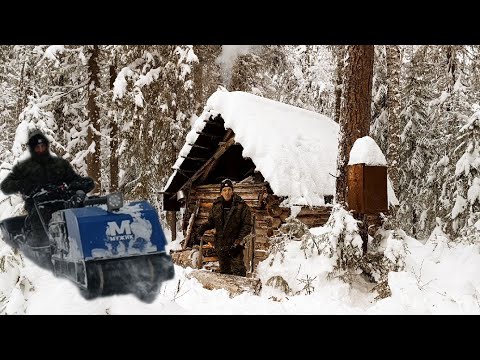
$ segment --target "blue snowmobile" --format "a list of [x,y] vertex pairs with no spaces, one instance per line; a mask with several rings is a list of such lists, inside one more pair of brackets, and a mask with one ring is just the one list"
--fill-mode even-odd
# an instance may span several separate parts
[[[25,255],[39,266],[52,270],[55,276],[65,277],[77,284],[83,297],[87,299],[118,294],[133,293],[141,300],[147,303],[153,302],[163,281],[172,279],[174,275],[174,267],[171,258],[165,251],[166,240],[156,210],[146,201],[136,201],[123,204],[123,193],[112,193],[102,197],[86,197],[84,192],[80,190],[73,192],[63,187],[61,191],[41,190],[32,196],[37,214],[48,237],[36,235],[29,224],[27,216],[19,216],[6,219],[0,222],[0,228],[5,242]],[[51,221],[45,222],[44,210],[48,208],[56,210],[51,214]]]

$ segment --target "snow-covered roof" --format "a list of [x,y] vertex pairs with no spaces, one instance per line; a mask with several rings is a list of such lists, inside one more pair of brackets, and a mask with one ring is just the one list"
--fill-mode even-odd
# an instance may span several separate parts
[[[335,191],[335,179],[339,126],[329,117],[313,112],[247,93],[217,90],[208,100],[203,112],[192,125],[192,130],[187,134],[186,141],[173,168],[180,169],[185,157],[189,154],[195,142],[208,119],[220,115],[224,120],[224,129],[232,129],[235,134],[235,141],[243,146],[243,157],[251,159],[277,196],[286,196],[285,205],[303,205],[318,206],[324,204],[324,195],[333,195]],[[164,188],[166,192],[177,172],[176,170],[170,178]]]

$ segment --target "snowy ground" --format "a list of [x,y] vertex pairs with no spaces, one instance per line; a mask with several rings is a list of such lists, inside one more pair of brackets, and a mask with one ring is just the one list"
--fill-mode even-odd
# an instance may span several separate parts
[[[291,241],[287,246],[289,257],[281,264],[276,260],[271,267],[268,259],[261,264],[258,270],[263,286],[260,297],[244,293],[232,299],[225,290],[206,290],[194,279],[188,279],[184,276],[192,270],[176,266],[174,279],[163,284],[158,297],[153,304],[144,304],[132,295],[122,295],[88,301],[81,297],[76,286],[67,280],[54,277],[50,272],[42,270],[28,260],[16,261],[10,248],[0,241],[0,254],[5,270],[0,276],[0,312],[4,314],[480,314],[480,264],[479,245],[453,245],[437,230],[425,244],[411,238],[407,239],[406,272],[390,272],[389,281],[393,296],[380,300],[375,300],[376,293],[370,291],[373,286],[360,276],[350,285],[338,279],[327,280],[325,271],[328,267],[328,261],[320,256],[305,259],[299,241]],[[286,295],[278,290],[265,285],[267,279],[274,275],[282,275],[296,295]],[[307,275],[314,280],[311,295],[303,289]],[[323,232],[323,227],[311,230],[317,234]],[[177,242],[169,244],[170,249],[179,245],[180,237]]]

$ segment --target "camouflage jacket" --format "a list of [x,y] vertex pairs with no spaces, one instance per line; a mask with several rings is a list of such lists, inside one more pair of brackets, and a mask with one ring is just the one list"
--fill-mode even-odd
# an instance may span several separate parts
[[234,195],[231,209],[225,219],[223,215],[223,199],[220,195],[214,202],[207,222],[199,227],[197,234],[202,235],[207,230],[215,228],[215,248],[222,250],[227,250],[235,243],[240,243],[243,238],[251,232],[252,226],[252,217],[250,208],[239,195],[235,194]]
[[[94,187],[94,183],[92,179],[88,177],[82,177],[75,172],[69,162],[62,158],[54,156],[49,156],[45,162],[38,162],[33,158],[29,158],[20,162],[14,166],[8,176],[4,179],[0,185],[0,189],[6,195],[19,192],[25,196],[29,196],[35,190],[43,186],[50,185],[58,185],[65,183],[73,190],[83,190],[87,192],[91,191]],[[27,211],[33,204],[30,199],[25,198]]]

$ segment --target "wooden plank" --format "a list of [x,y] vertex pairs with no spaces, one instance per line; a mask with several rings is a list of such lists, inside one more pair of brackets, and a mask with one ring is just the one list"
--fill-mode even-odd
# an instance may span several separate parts
[[[216,200],[220,195],[221,197],[219,189],[219,187],[215,193],[207,193],[203,192],[191,193],[189,197],[197,199],[198,198],[212,201]],[[235,193],[239,195],[244,201],[248,201],[257,203],[261,203],[258,198],[258,196],[254,193],[247,192],[242,194],[242,193],[235,191]]]
[[192,147],[198,148],[206,150],[210,150],[210,148],[208,147],[203,146],[196,144],[189,143],[188,145]]
[[182,249],[184,249],[188,247],[193,231],[194,223],[195,223],[195,219],[198,214],[199,206],[199,201],[197,201],[195,208],[191,215],[187,229],[187,231],[183,245]]
[[355,211],[359,213],[365,213],[364,183],[364,168],[365,164],[356,164],[352,165],[347,165],[347,176],[348,190],[347,195],[348,209]]
[[255,267],[253,265],[253,260],[255,253],[255,243],[256,237],[255,233],[256,227],[256,215],[257,214],[253,213],[252,226],[252,235],[253,235],[251,239],[248,243],[248,249],[247,253],[248,255],[245,260],[247,269],[247,276],[252,277],[255,271]]
[[298,216],[309,215],[323,215],[325,214],[330,215],[332,207],[322,207],[314,208],[302,207],[301,211],[297,214],[297,218]]
[[209,290],[220,289],[224,289],[228,291],[231,298],[245,292],[251,293],[255,295],[259,295],[261,290],[262,285],[260,279],[242,277],[240,276],[215,273],[207,271],[195,270],[187,274],[187,278],[195,278],[201,283],[203,287]]
[[[178,168],[175,170],[186,178],[188,179],[189,177],[189,175],[183,170],[179,168]],[[176,195],[176,192],[172,197],[173,199]]]
[[196,131],[197,134],[213,138],[215,139],[216,138],[221,138],[224,136],[222,135],[218,135],[212,134],[202,131]]
[[[235,143],[233,130],[229,129],[223,138],[223,143],[219,145],[219,149],[214,155],[214,156],[209,159],[209,163],[206,163],[203,172],[199,177],[200,184],[205,181],[209,174],[215,167],[221,157],[229,147]],[[224,149],[221,151],[219,150]]]
[[224,128],[224,124],[220,123],[216,121],[210,120],[204,120],[205,123],[208,124],[214,125],[219,127]]
[[268,228],[264,229],[263,228],[259,229],[256,229],[256,235],[259,237],[269,237],[273,236],[273,230],[272,228]]
[[260,242],[256,241],[254,245],[254,250],[261,250],[266,251],[270,248],[270,244],[266,242]]
[[210,262],[218,261],[218,256],[211,256],[207,257],[203,257],[203,263]]
[[235,139],[236,138],[232,137],[224,144],[220,146],[219,147],[211,158],[196,171],[194,175],[187,180],[180,188],[178,191],[190,186],[193,182],[194,181],[201,176],[204,171],[212,164],[210,163],[217,161],[229,147],[235,143]]
[[193,157],[181,155],[181,159],[182,158],[194,161],[206,161],[207,159],[208,158]]
[[[254,192],[259,195],[267,190],[266,184],[265,186],[264,183],[256,184],[250,184],[234,183],[235,191],[242,192]],[[200,192],[205,193],[211,193],[218,192],[218,188],[219,184],[214,183],[216,184],[200,185],[197,186],[191,191],[196,193]]]
[[258,243],[269,243],[269,242],[268,238],[256,235],[256,237],[255,242]]
[[[237,183],[235,186],[236,189],[242,189],[247,188],[245,189],[258,188],[266,188],[268,184],[268,182],[260,182],[262,183],[247,184]],[[202,184],[204,185],[199,185],[195,187],[194,191],[201,191],[210,189],[213,190],[218,190],[218,184]]]
[[176,211],[167,211],[166,213],[166,217],[167,223],[171,231],[171,240],[174,241],[176,240],[176,233],[177,235],[176,226]]
[[[191,201],[193,200],[200,199],[202,203],[203,202],[209,202],[213,203],[220,195],[220,193],[217,193],[216,196],[212,197],[204,196],[191,196]],[[246,197],[244,198],[242,197],[244,201],[248,204],[255,204],[255,207],[259,207],[260,203],[256,198],[252,198]]]
[[330,215],[307,215],[305,216],[297,216],[297,219],[302,221],[304,220],[308,221],[309,220],[320,220],[318,219],[324,220],[328,220],[329,216]]

